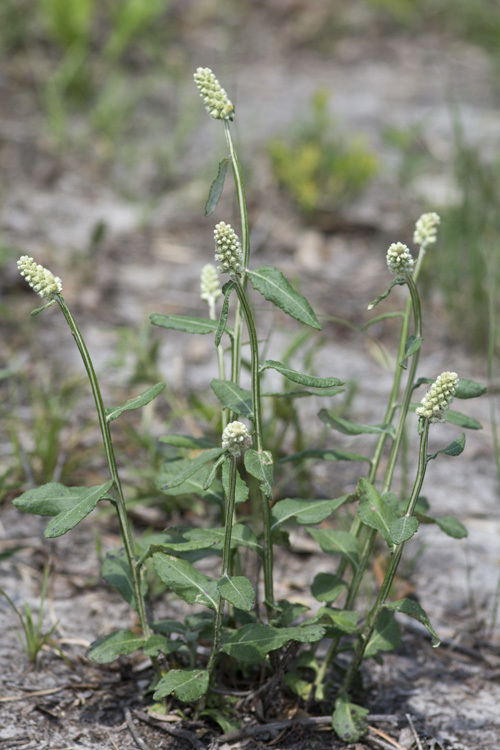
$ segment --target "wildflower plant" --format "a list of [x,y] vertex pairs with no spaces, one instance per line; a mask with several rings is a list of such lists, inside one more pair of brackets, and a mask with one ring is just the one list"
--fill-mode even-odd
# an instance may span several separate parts
[[[387,267],[394,277],[387,290],[368,306],[370,310],[383,301],[397,284],[409,290],[401,320],[397,361],[382,423],[371,425],[354,424],[324,407],[317,416],[328,428],[352,436],[372,434],[376,442],[371,457],[332,447],[324,450],[312,447],[278,459],[267,444],[264,430],[266,394],[262,386],[267,370],[274,370],[299,389],[299,393],[332,398],[343,390],[343,381],[335,376],[321,377],[293,369],[287,362],[262,358],[251,297],[257,294],[312,331],[321,330],[321,323],[310,304],[273,265],[252,269],[247,209],[241,171],[229,126],[236,111],[211,70],[199,67],[194,78],[210,117],[223,123],[229,155],[221,160],[204,212],[209,216],[215,211],[230,164],[238,203],[238,233],[223,220],[214,227],[216,267],[208,262],[201,272],[200,295],[208,307],[208,317],[151,314],[152,324],[180,332],[213,336],[217,353],[219,376],[210,383],[221,410],[221,439],[166,435],[161,440],[178,451],[179,461],[165,462],[156,481],[165,493],[195,493],[202,499],[220,503],[222,526],[215,528],[172,528],[136,541],[128,518],[109,426],[124,411],[145,405],[165,387],[162,382],[120,407],[105,409],[90,355],[62,294],[62,282],[25,255],[19,269],[36,292],[61,309],[81,354],[93,393],[110,475],[105,484],[89,488],[68,488],[55,482],[26,492],[14,502],[22,511],[52,516],[44,534],[51,538],[69,532],[101,502],[109,501],[117,512],[124,548],[105,557],[102,573],[139,615],[141,633],[122,629],[96,640],[89,648],[88,657],[103,664],[140,648],[152,658],[155,701],[176,699],[196,705],[197,714],[205,713],[224,725],[224,709],[220,697],[226,690],[228,656],[233,684],[241,674],[267,680],[258,690],[261,701],[274,690],[281,679],[308,705],[330,701],[328,687],[334,686],[336,699],[331,721],[339,737],[350,743],[366,732],[366,709],[352,702],[353,685],[364,660],[396,647],[401,637],[396,612],[415,618],[428,629],[436,646],[440,641],[426,613],[417,602],[408,599],[392,600],[392,584],[406,544],[417,531],[421,522],[437,524],[444,532],[459,539],[467,532],[457,519],[434,517],[420,494],[429,462],[442,454],[457,456],[464,450],[464,435],[434,453],[428,453],[430,425],[446,420],[465,428],[479,429],[479,422],[449,409],[452,398],[473,398],[485,392],[483,386],[447,371],[434,380],[416,375],[424,337],[418,281],[426,250],[436,242],[439,217],[433,213],[422,216],[415,227],[416,258],[405,244],[393,243],[387,253]],[[319,604],[315,612],[275,597],[274,547],[285,539],[287,522],[303,524],[324,555],[324,568],[311,583],[311,595]],[[360,478],[355,492],[334,498],[278,497],[274,477],[285,462],[300,466],[307,458],[365,462],[369,472]],[[146,604],[146,567],[151,568],[171,592],[198,609],[179,622],[155,620]],[[409,496],[395,495],[394,476],[406,429],[414,430],[419,439],[418,460]],[[380,538],[387,547],[388,561],[384,579],[361,615],[359,593]],[[349,532],[325,524],[342,505],[355,508]],[[250,389],[241,385],[243,331],[248,338]],[[219,555],[218,574],[211,576],[199,571],[197,560]],[[257,578],[244,568],[247,555],[253,555],[261,572]],[[432,383],[420,405],[411,402],[417,387]],[[196,646],[197,638],[210,641],[209,656]],[[249,500],[253,522],[239,508]],[[271,396],[290,399],[289,390]],[[390,316],[381,314],[372,323]]]

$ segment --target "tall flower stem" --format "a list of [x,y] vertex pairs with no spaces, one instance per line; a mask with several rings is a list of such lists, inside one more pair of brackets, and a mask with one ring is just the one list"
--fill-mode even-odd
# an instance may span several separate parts
[[61,294],[54,295],[65,318],[82,358],[91,386],[104,445],[109,471],[114,484],[111,490],[112,502],[116,509],[123,543],[131,575],[133,590],[142,631],[146,639],[152,634],[147,618],[145,604],[141,589],[141,582],[134,550],[133,537],[126,509],[125,501],[111,436],[109,423],[106,417],[105,410],[98,381],[91,358],[84,340],[74,319]]

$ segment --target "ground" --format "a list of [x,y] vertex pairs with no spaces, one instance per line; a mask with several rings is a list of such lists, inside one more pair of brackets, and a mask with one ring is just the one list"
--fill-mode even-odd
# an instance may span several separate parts
[[[410,241],[412,221],[451,191],[446,164],[451,126],[447,96],[458,99],[465,131],[472,143],[494,144],[499,100],[490,63],[482,51],[427,29],[414,36],[384,28],[369,29],[353,10],[348,32],[326,51],[307,44],[324,20],[319,2],[308,16],[300,2],[280,2],[267,11],[263,2],[246,19],[246,28],[194,25],[182,28],[181,48],[186,69],[210,64],[229,91],[235,92],[240,160],[250,171],[250,216],[255,263],[276,265],[290,278],[300,278],[301,289],[324,318],[323,344],[314,361],[318,374],[345,378],[356,384],[351,416],[363,422],[380,422],[392,378],[380,351],[394,356],[393,328],[379,324],[371,340],[327,317],[360,325],[368,319],[367,306],[387,285],[384,255],[390,241]],[[200,267],[212,260],[212,219],[236,221],[229,189],[212,218],[202,216],[207,189],[225,149],[220,128],[207,117],[193,115],[182,148],[182,165],[173,160],[167,179],[154,160],[154,147],[134,132],[134,149],[146,155],[130,163],[102,159],[92,140],[63,153],[46,134],[43,115],[27,69],[38,60],[28,55],[23,65],[16,58],[1,76],[0,157],[5,178],[0,215],[4,244],[30,254],[63,277],[66,298],[79,321],[102,378],[106,399],[129,384],[138,356],[125,327],[142,336],[150,312],[204,314],[198,295]],[[29,665],[16,637],[19,623],[5,600],[0,598],[0,749],[87,748],[223,748],[341,748],[327,724],[278,726],[261,735],[221,738],[217,726],[187,721],[179,728],[178,716],[163,724],[144,717],[149,701],[144,695],[150,676],[147,663],[130,657],[104,668],[90,664],[84,655],[88,643],[115,628],[134,626],[129,609],[99,578],[99,556],[118,544],[117,530],[109,517],[90,518],[65,537],[50,541],[43,539],[44,519],[21,516],[10,501],[27,485],[5,492],[0,514],[0,552],[21,548],[11,557],[0,557],[1,585],[21,610],[26,602],[37,612],[43,563],[49,558],[52,566],[45,621],[57,625],[54,636],[60,651],[44,648],[35,667]],[[482,422],[483,431],[469,433],[465,455],[431,462],[425,493],[438,514],[457,516],[469,530],[467,540],[449,539],[434,526],[424,527],[408,552],[401,582],[423,604],[444,644],[433,650],[424,632],[404,621],[403,645],[378,665],[371,662],[364,667],[365,703],[369,710],[370,734],[352,748],[416,748],[452,750],[495,750],[500,744],[497,599],[500,520],[488,400],[483,398],[462,408]],[[390,166],[381,134],[383,124],[404,127],[426,119],[427,146],[443,161],[443,175],[420,176],[410,196],[401,197],[391,168],[383,172],[362,198],[333,216],[307,223],[271,180],[265,142],[307,110],[312,93],[323,86],[331,93],[331,108],[344,130],[362,133]],[[29,378],[38,384],[79,372],[78,355],[55,309],[25,323],[35,300],[18,277],[13,253],[3,268],[5,366],[13,367],[23,388]],[[445,369],[484,382],[486,362],[457,336],[436,289],[426,298],[425,343],[419,371],[432,377]],[[162,336],[158,368],[180,404],[193,392],[205,394],[216,371],[211,342],[171,333]],[[156,82],[139,101],[147,138],[174,138],[180,98],[192,112],[201,107],[187,73],[178,84]],[[300,532],[290,552],[278,551],[279,597],[303,600],[309,581],[326,564]],[[22,424],[32,424],[30,404],[16,402],[15,386],[3,380],[2,471],[32,452],[32,439]],[[83,394],[64,434],[71,452],[70,434],[84,427],[76,452],[95,446],[98,436],[88,424],[89,399]],[[318,471],[317,486],[339,494],[355,488],[354,470],[340,466],[332,473]],[[278,318],[270,329],[269,351],[282,351],[299,328]],[[162,507],[134,514],[138,530],[173,523]],[[437,449],[456,436],[457,427],[437,425],[431,436]],[[320,437],[313,404],[303,408],[312,441]],[[292,700],[277,719],[304,717]],[[16,452],[8,422],[14,411],[21,449]],[[130,457],[122,445],[129,480],[142,457]],[[103,470],[96,458],[86,468],[91,480]],[[106,231],[94,245],[90,239],[101,221]],[[171,615],[179,603],[169,599],[159,605]],[[200,429],[184,415],[183,432]],[[131,86],[141,91],[140,80],[132,78]]]

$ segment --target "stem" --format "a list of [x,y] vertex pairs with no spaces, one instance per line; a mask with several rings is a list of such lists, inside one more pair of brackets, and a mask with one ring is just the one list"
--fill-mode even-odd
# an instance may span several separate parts
[[134,551],[132,532],[127,514],[125,501],[112,442],[109,423],[106,418],[105,410],[99,385],[92,361],[84,340],[73,317],[62,296],[57,294],[56,299],[67,322],[80,353],[90,382],[96,408],[110,474],[114,484],[110,492],[113,498],[112,502],[116,509],[128,563],[131,572],[132,584],[142,631],[145,638],[150,637],[151,633],[146,613],[145,604],[141,589],[141,582]]
[[[340,692],[347,693],[354,678],[360,667],[366,647],[369,642],[393,582],[401,557],[405,543],[404,541],[395,547],[376,600],[374,605],[368,616],[363,632],[359,637],[353,659],[346,674]],[[424,480],[428,461],[427,452],[429,421],[425,420],[420,437],[419,458],[416,478],[404,518],[409,518],[413,514]]]

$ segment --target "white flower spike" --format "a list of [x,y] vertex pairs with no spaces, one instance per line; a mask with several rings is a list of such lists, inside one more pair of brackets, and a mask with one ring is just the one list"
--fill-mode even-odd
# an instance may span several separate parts
[[220,263],[219,270],[220,273],[227,273],[232,276],[236,276],[241,275],[243,258],[240,243],[236,234],[230,225],[220,221],[216,226],[214,231],[214,235],[216,247],[215,259]]
[[386,260],[387,260],[388,269],[397,276],[400,277],[408,276],[412,274],[414,266],[414,260],[409,249],[405,244],[399,242],[391,244],[387,252]]
[[206,110],[213,119],[229,120],[233,120],[235,109],[227,94],[219,82],[210,68],[203,68],[199,67],[194,75],[194,79],[204,102]]
[[445,371],[441,374],[432,385],[421,401],[421,406],[416,409],[416,414],[422,419],[427,419],[431,422],[441,422],[445,421],[445,414],[449,407],[455,394],[459,379],[457,373]]
[[227,425],[223,432],[222,439],[222,448],[235,457],[238,457],[252,445],[252,438],[246,426],[242,422],[234,421]]
[[416,222],[413,241],[425,250],[430,245],[435,243],[437,238],[437,229],[440,223],[440,218],[438,214],[434,212],[422,214]]
[[16,262],[21,274],[26,280],[33,290],[41,297],[45,299],[53,299],[55,295],[62,293],[62,281],[48,270],[41,265],[36,263],[32,257],[24,255]]

